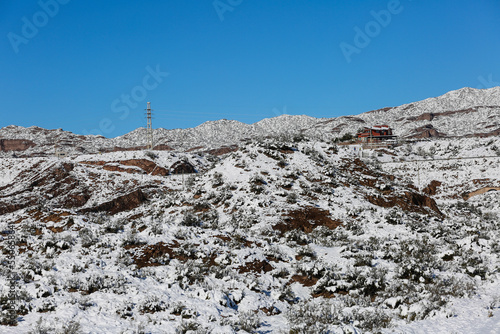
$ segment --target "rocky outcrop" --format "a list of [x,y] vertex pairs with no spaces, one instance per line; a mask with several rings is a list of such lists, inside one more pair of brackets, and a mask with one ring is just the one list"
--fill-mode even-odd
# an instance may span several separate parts
[[171,244],[167,244],[162,242],[156,244],[144,246],[139,248],[138,251],[132,253],[131,256],[133,260],[135,265],[139,268],[154,266],[158,266],[163,265],[167,263],[172,259],[177,259],[184,262],[186,259],[181,259],[177,256],[176,249],[180,247],[180,245],[175,239]]
[[313,207],[307,207],[289,212],[283,222],[273,226],[273,229],[284,233],[293,230],[299,230],[305,233],[310,233],[317,227],[324,226],[332,230],[336,228],[342,224],[342,222],[331,219],[328,211]]
[[127,211],[134,209],[138,207],[147,200],[145,194],[139,189],[138,189],[130,193],[116,198],[112,200],[91,208],[87,208],[80,210],[81,213],[96,212],[101,212],[103,211],[113,215],[120,212]]
[[421,127],[419,127],[413,130],[414,134],[409,136],[409,138],[424,138],[437,137],[441,137],[446,136],[445,134],[441,133],[432,126],[434,125],[429,124]]
[[467,136],[470,137],[487,137],[496,136],[500,136],[500,128],[497,129],[489,132],[482,133],[478,133],[471,135]]
[[143,146],[124,147],[122,147],[116,146],[110,149],[105,149],[105,148],[98,151],[106,152],[110,152],[127,151],[141,151],[145,149],[147,147]]
[[[75,166],[73,163],[56,163],[45,169],[40,171],[40,165],[34,165],[30,170],[26,170],[20,173],[16,178],[13,183],[0,188],[3,194],[0,197],[0,214],[9,213],[35,205],[41,204],[50,199],[56,207],[67,208],[71,208],[83,206],[88,200],[91,197],[86,188],[80,182],[72,172]],[[18,189],[22,189],[8,193],[9,189]]]
[[402,194],[392,194],[385,196],[367,196],[366,199],[371,203],[378,206],[387,208],[392,207],[399,207],[404,210],[410,212],[415,212],[425,214],[429,213],[425,208],[429,208],[433,213],[439,216],[443,216],[436,203],[433,199],[425,195],[424,195],[408,191]]
[[150,160],[144,159],[132,159],[128,160],[124,160],[108,162],[106,161],[83,161],[79,163],[97,166],[103,166],[103,169],[110,171],[122,172],[133,173],[140,173],[140,170],[129,168],[124,167],[120,167],[120,165],[125,166],[137,167],[146,173],[151,175],[158,176],[165,176],[169,175],[169,171],[163,167],[159,166],[154,162]]
[[[121,151],[141,151],[146,149],[148,147],[144,146],[122,147],[116,146],[111,149],[103,150],[106,151],[114,152]],[[159,145],[155,146],[153,150],[162,151],[170,151],[174,149],[168,145],[164,144]]]
[[374,113],[381,112],[383,113],[388,111],[394,108],[390,107],[386,107],[384,108],[379,109],[370,111],[366,112],[368,113]]
[[103,169],[109,171],[124,173],[139,174],[144,174],[144,172],[143,170],[138,168],[124,167],[118,164],[105,164],[104,166],[103,164]]
[[[478,107],[473,107],[475,108],[471,108],[460,110],[453,110],[437,113],[426,113],[422,114],[414,119],[416,121],[425,121],[423,120],[432,121],[434,118],[438,117],[445,116],[450,116],[458,114],[464,114],[478,112]],[[494,108],[496,107],[491,107]]]
[[226,146],[216,149],[214,149],[206,151],[206,153],[218,156],[237,151],[240,148],[236,145],[231,145],[233,146]]
[[1,215],[17,211],[32,205],[36,204],[36,202],[34,201],[27,201],[25,202],[13,204],[8,202],[0,202],[0,215]]
[[260,261],[258,260],[254,260],[254,261],[246,263],[238,268],[239,273],[249,273],[247,272],[259,273],[272,271],[274,269],[273,267],[268,261],[264,260]]
[[118,162],[121,164],[127,166],[135,166],[140,168],[146,172],[146,173],[151,175],[166,176],[169,174],[169,171],[166,169],[157,165],[155,162],[145,159],[133,159],[131,160],[123,160]]
[[165,144],[161,144],[156,146],[155,145],[154,150],[163,151],[169,151],[174,150],[173,148],[168,145]]
[[435,118],[435,114],[433,113],[425,113],[415,118],[415,121],[422,121],[426,120],[427,121],[431,121]]
[[172,175],[173,174],[184,174],[197,173],[197,171],[193,165],[187,161],[179,161],[175,163],[170,167]]
[[423,192],[428,195],[431,196],[435,195],[437,192],[437,187],[438,187],[443,183],[441,182],[436,180],[432,180],[429,185],[423,189]]
[[0,151],[4,152],[11,151],[24,151],[32,147],[36,146],[36,145],[33,141],[21,139],[0,139]]

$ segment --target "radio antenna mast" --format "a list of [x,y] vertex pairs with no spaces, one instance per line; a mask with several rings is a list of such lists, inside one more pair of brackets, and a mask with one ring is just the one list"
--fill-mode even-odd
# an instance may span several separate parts
[[147,128],[146,132],[147,138],[147,142],[146,149],[148,149],[152,150],[154,146],[153,145],[153,138],[152,119],[152,115],[151,111],[150,102],[147,102],[147,107],[146,111],[147,119]]

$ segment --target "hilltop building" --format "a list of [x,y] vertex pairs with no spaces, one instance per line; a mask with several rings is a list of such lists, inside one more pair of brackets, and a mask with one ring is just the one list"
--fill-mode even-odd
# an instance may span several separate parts
[[377,143],[382,141],[393,140],[397,138],[393,133],[392,129],[387,125],[376,125],[371,127],[365,127],[362,132],[358,133],[357,136],[358,142],[363,143]]

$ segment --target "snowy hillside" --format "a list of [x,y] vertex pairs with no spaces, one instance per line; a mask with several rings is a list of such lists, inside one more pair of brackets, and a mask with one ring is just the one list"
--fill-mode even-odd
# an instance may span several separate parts
[[[362,160],[352,146],[334,146],[328,138],[310,140],[299,135],[301,129],[333,126],[328,121],[302,116],[282,116],[250,125],[230,121],[208,122],[195,129],[175,130],[180,142],[183,130],[194,136],[210,138],[211,146],[223,134],[228,138],[224,145],[257,135],[261,139],[238,143],[239,147],[218,156],[205,152],[151,151],[122,151],[99,154],[83,154],[63,160],[52,157],[1,158],[0,162],[0,223],[4,264],[7,258],[8,229],[14,228],[16,250],[15,263],[18,323],[16,327],[0,326],[1,333],[249,333],[422,333],[426,332],[495,333],[500,327],[500,208],[500,191],[478,191],[500,188],[500,138],[443,138],[374,151],[366,150]],[[0,273],[2,323],[7,322],[8,272],[3,266]],[[125,147],[138,131],[113,140],[113,145]],[[288,135],[262,138],[270,130]],[[98,137],[92,147],[97,147],[106,140]],[[3,129],[3,135],[24,129]],[[240,128],[241,138],[228,129]],[[451,105],[433,101],[425,105]]]
[[[361,127],[382,124],[390,125],[397,136],[422,138],[429,137],[478,136],[483,137],[500,135],[500,86],[489,89],[482,89],[465,88],[447,93],[442,96],[391,108],[385,108],[353,116],[318,119],[312,117],[283,115],[263,120],[253,124],[247,124],[232,120],[223,120],[206,122],[194,128],[169,130],[160,128],[154,130],[155,145],[157,150],[205,151],[227,146],[240,145],[247,141],[272,136],[304,135],[312,139],[330,140],[348,133],[355,134]],[[36,127],[25,128],[17,126],[8,126],[0,129],[0,155],[7,157],[13,154],[20,156],[43,156],[54,155],[55,151],[60,151],[73,155],[145,148],[146,128],[139,128],[125,135],[110,139],[99,136],[83,136],[60,130],[48,130]]]
[[361,114],[355,117],[349,116],[328,120],[324,125],[311,131],[328,132],[343,134],[347,132],[356,133],[360,127],[381,124],[390,125],[395,131],[396,135],[405,137],[410,136],[428,137],[437,135],[433,133],[426,133],[430,128],[445,136],[499,135],[500,131],[500,86],[489,89],[481,89],[465,88],[447,93],[441,96],[392,108],[385,108]]

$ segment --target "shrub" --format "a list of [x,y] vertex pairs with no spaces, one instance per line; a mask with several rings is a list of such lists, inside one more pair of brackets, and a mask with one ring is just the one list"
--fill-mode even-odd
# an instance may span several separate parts
[[354,325],[363,329],[370,331],[379,330],[379,329],[389,327],[390,323],[390,317],[386,314],[384,309],[379,307],[373,310],[371,309],[355,309],[353,312],[353,320]]
[[493,145],[491,148],[495,153],[497,156],[500,156],[500,149],[497,147],[499,146]]
[[145,242],[141,241],[135,228],[133,228],[129,230],[122,241],[122,246],[129,246],[145,244]]
[[208,202],[204,201],[198,201],[193,205],[193,209],[195,212],[206,211],[210,209],[210,205]]
[[125,221],[124,220],[120,220],[114,219],[115,220],[110,220],[106,222],[103,229],[105,233],[117,233],[123,231],[125,225]]
[[97,239],[94,234],[89,228],[85,227],[78,232],[78,235],[80,238],[81,243],[82,247],[89,247],[97,243]]
[[218,187],[224,184],[224,182],[223,175],[221,173],[217,172],[216,171],[213,175],[213,187]]
[[338,146],[336,145],[332,145],[328,150],[332,152],[334,154],[338,154]]
[[69,334],[77,334],[82,333],[80,323],[72,320],[68,322],[55,324],[57,325],[44,323],[41,316],[35,323],[32,328],[28,333],[31,334],[48,334],[52,333]]
[[351,133],[345,133],[342,137],[334,139],[334,143],[339,142],[343,142],[350,141],[355,138],[354,137]]
[[148,157],[152,159],[153,159],[153,160],[158,158],[158,155],[153,152],[149,151],[147,151],[146,150],[145,155]]
[[198,227],[202,226],[201,225],[201,222],[197,216],[192,212],[190,211],[186,211],[188,212],[185,212],[184,216],[180,223],[181,226]]
[[290,334],[302,334],[329,333],[331,325],[340,324],[339,319],[341,319],[340,311],[331,307],[328,302],[316,302],[312,301],[310,302],[306,301],[293,306],[287,313],[286,317],[290,325]]
[[292,204],[296,203],[298,198],[298,195],[294,192],[289,192],[286,199],[287,203]]
[[188,321],[182,320],[179,326],[176,330],[175,334],[197,333],[199,328],[202,325],[196,321],[190,320]]
[[158,297],[158,296],[154,295],[153,296],[149,296],[141,303],[140,304],[138,308],[141,313],[151,313],[162,312],[168,309],[168,305],[164,302]]
[[257,194],[261,194],[265,190],[264,185],[268,184],[267,183],[263,178],[258,175],[254,175],[250,180],[250,191]]
[[252,311],[249,311],[245,312],[240,312],[238,316],[238,323],[237,325],[238,329],[243,330],[250,333],[254,333],[258,327],[259,327],[262,322],[260,316]]
[[191,175],[189,176],[188,176],[185,182],[186,187],[189,189],[193,188],[196,183],[197,177],[196,175]]
[[305,245],[307,246],[302,247],[301,246],[297,252],[296,258],[299,259],[306,257],[313,260],[316,259],[316,253],[309,245]]
[[155,235],[159,235],[163,234],[164,230],[163,229],[163,224],[158,220],[153,220],[150,226],[151,230],[151,234],[152,233]]

